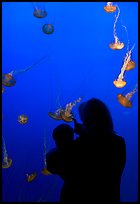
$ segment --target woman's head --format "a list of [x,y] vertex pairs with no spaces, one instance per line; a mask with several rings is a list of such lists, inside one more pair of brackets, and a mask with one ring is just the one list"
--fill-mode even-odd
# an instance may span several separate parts
[[99,127],[104,127],[102,128],[113,130],[113,123],[111,115],[107,107],[103,102],[98,99],[94,98],[93,98],[85,102],[81,103],[79,107],[79,115],[81,119],[85,126],[96,125]]

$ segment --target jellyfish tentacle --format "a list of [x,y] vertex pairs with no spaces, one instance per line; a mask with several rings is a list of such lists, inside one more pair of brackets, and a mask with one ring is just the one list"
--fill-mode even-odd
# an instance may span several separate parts
[[41,63],[46,57],[45,55],[44,57],[43,57],[31,65],[23,69],[17,70],[13,70],[9,73],[8,74],[12,76],[15,75],[17,75],[21,73],[25,72],[29,70],[35,66]]
[[122,20],[121,19],[122,28],[123,26],[126,32],[127,38],[127,53],[129,50],[129,45],[130,43],[128,34],[127,27],[126,26],[122,24]]
[[120,14],[120,10],[118,6],[118,5],[115,6],[118,8],[118,12],[117,17],[115,14],[116,19],[115,17],[114,28],[113,26],[114,30],[113,28],[113,33],[115,41],[116,44],[117,42],[118,44],[119,40],[117,36],[116,29],[116,24],[118,20]]

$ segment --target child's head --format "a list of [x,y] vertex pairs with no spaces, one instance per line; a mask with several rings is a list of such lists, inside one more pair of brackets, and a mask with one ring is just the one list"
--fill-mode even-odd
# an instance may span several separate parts
[[62,124],[58,126],[53,130],[53,134],[52,134],[55,141],[57,147],[61,149],[62,148],[64,148],[71,144],[74,138],[74,131],[72,127],[66,124]]

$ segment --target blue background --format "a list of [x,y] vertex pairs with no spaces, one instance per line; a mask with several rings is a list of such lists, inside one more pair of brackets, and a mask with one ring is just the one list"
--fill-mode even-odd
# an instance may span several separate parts
[[[18,70],[23,69],[31,65],[44,56],[46,56],[46,59],[28,71],[15,76],[17,83],[12,87],[5,87],[5,91],[2,96],[2,112],[3,116],[2,125],[2,134],[5,140],[9,157],[13,160],[12,168],[2,170],[2,200],[8,202],[59,201],[59,194],[63,181],[57,175],[45,176],[40,173],[43,166],[44,130],[46,127],[47,147],[47,151],[56,146],[55,145],[51,135],[54,128],[64,122],[54,120],[48,116],[48,111],[55,111],[59,105],[58,102],[63,106],[83,96],[82,101],[86,101],[92,97],[96,97],[104,101],[109,108],[113,118],[115,130],[119,135],[123,136],[126,142],[127,156],[126,165],[123,173],[121,185],[121,202],[137,201],[138,195],[138,98],[136,93],[132,101],[133,105],[130,109],[123,107],[117,100],[117,95],[123,92],[127,93],[133,90],[138,81],[138,2],[117,2],[121,12],[116,26],[118,39],[126,45],[122,50],[110,50],[109,43],[114,42],[113,31],[113,26],[115,19],[115,13],[107,13],[103,10],[107,2],[57,2],[39,3],[40,6],[44,6],[48,14],[45,18],[39,19],[33,16],[34,7],[32,2],[2,2],[2,73],[8,73],[14,70]],[[126,52],[127,42],[127,36],[122,24],[127,27],[130,44],[130,49],[135,43],[135,47],[132,52],[132,59],[136,64],[135,69],[125,73],[126,86],[120,90],[113,85],[113,82],[118,76],[120,72]],[[51,23],[54,27],[55,31],[52,35],[47,35],[43,33],[42,26],[47,23]],[[26,125],[21,125],[17,120],[20,114],[27,114],[30,119]],[[26,173],[31,173],[36,171],[38,175],[32,183],[26,183]],[[78,103],[73,109],[76,119],[80,122],[78,115]],[[69,123],[72,127],[74,123]]]

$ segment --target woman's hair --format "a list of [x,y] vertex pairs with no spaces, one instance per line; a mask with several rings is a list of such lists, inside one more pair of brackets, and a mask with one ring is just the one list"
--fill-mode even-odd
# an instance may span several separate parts
[[113,131],[113,123],[111,115],[107,107],[103,102],[98,99],[94,98],[93,98],[85,102],[81,103],[79,106],[79,114],[80,118],[84,124],[86,126],[95,125],[99,127]]

